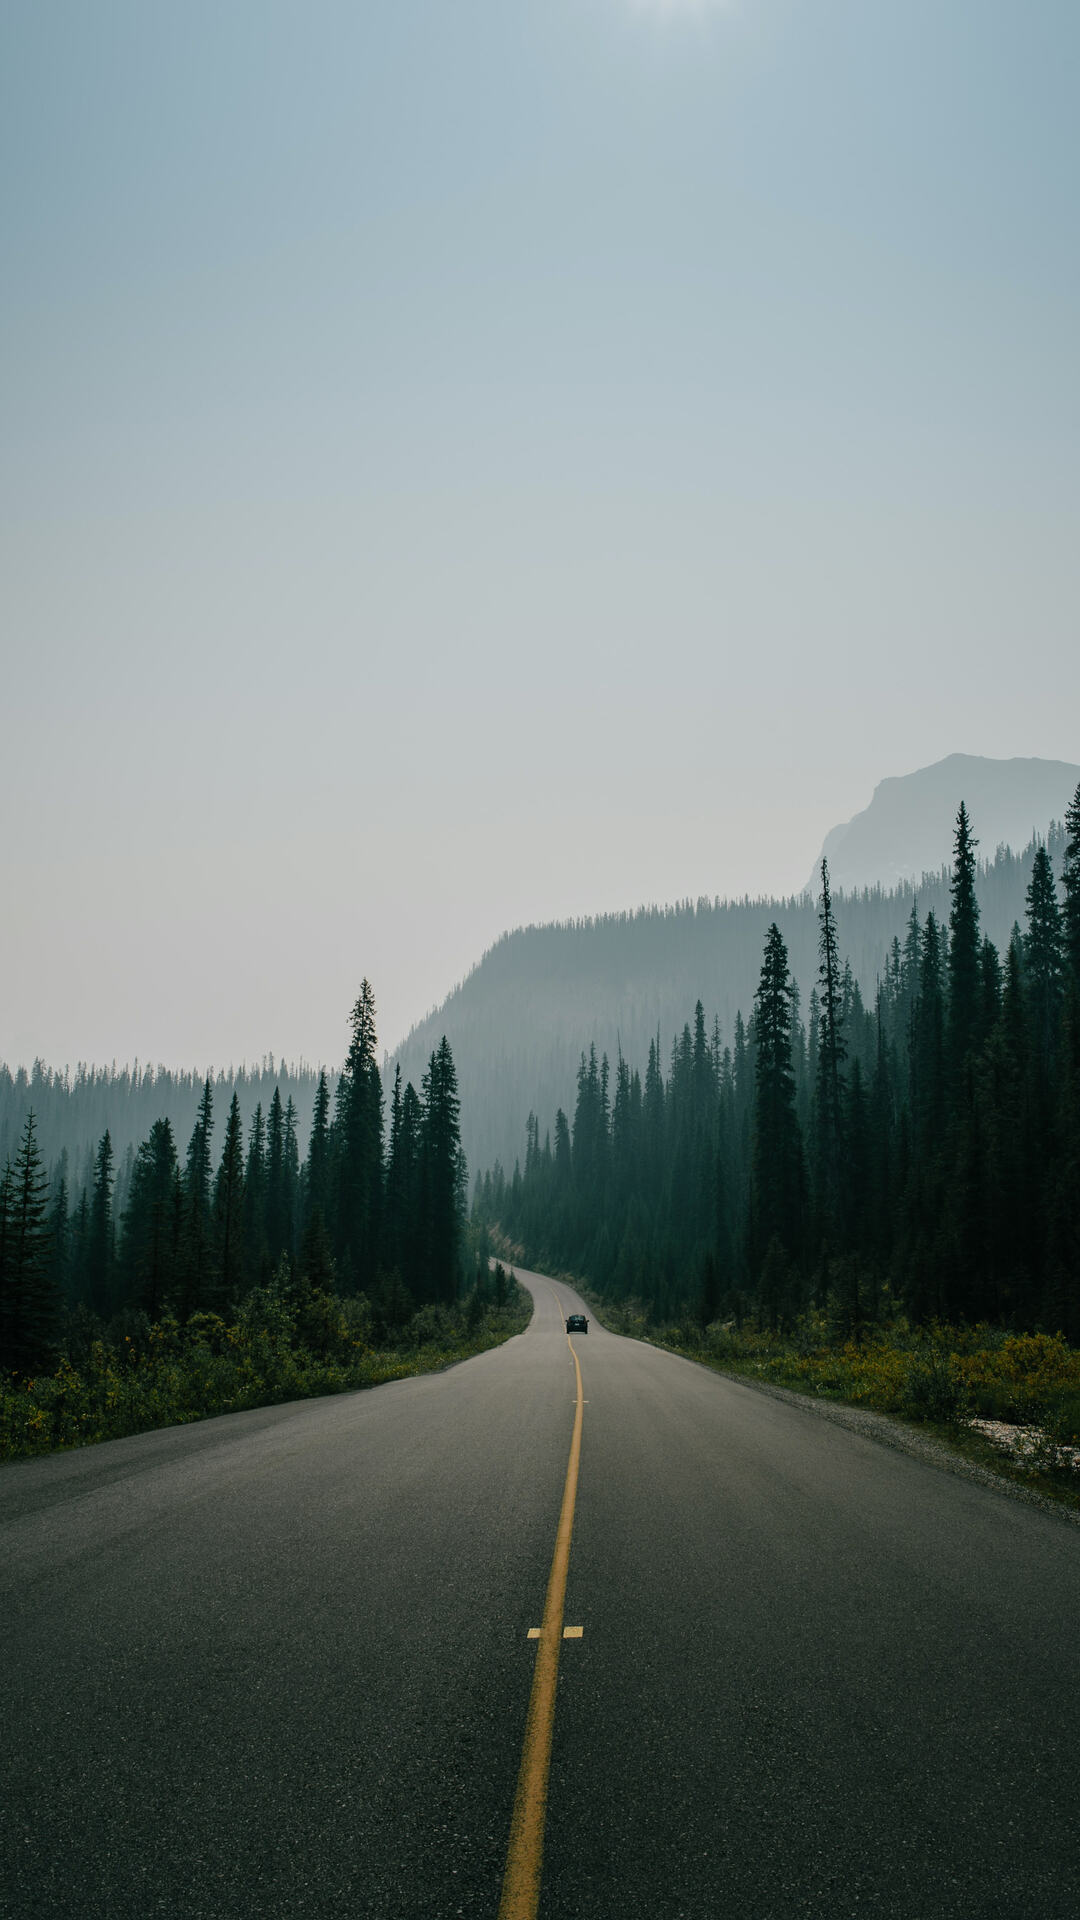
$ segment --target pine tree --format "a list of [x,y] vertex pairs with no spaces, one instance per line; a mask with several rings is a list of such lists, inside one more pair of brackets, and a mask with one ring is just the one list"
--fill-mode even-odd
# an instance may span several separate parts
[[996,1320],[1011,1317],[1022,1321],[1031,1313],[1033,1303],[1032,1242],[1029,1218],[1032,1172],[1027,1118],[1028,1040],[1018,945],[1014,939],[1007,953],[1000,1011],[978,1067],[978,1091],[985,1147],[985,1173],[982,1198],[984,1262],[982,1273],[983,1310]]
[[691,1105],[695,1130],[698,1135],[711,1134],[715,1109],[715,1084],[706,1034],[704,1008],[699,998],[695,1007],[691,1065]]
[[814,1115],[817,1209],[819,1232],[831,1242],[839,1231],[843,1149],[843,1087],[842,1068],[847,1050],[842,1028],[842,982],[836,926],[832,908],[827,859],[823,858],[821,867],[822,887],[819,915],[819,1028]]
[[285,1250],[291,1262],[295,1251],[299,1217],[301,1180],[296,1107],[290,1094],[286,1102],[284,1121],[283,1183],[285,1224]]
[[49,1213],[49,1227],[51,1243],[51,1272],[57,1298],[62,1301],[69,1299],[71,1294],[72,1227],[69,1185],[69,1154],[66,1146],[61,1152],[51,1174],[51,1201]]
[[617,1206],[627,1206],[636,1187],[639,1155],[638,1138],[640,1111],[635,1115],[632,1073],[620,1047],[617,1059],[611,1129],[611,1160],[613,1188]]
[[1045,1101],[1048,1097],[1062,1008],[1065,958],[1061,918],[1053,872],[1046,848],[1040,845],[1036,850],[1027,896],[1027,931],[1023,941],[1024,973],[1028,999],[1033,1059],[1036,1068],[1040,1098]]
[[1064,1008],[1059,1054],[1057,1122],[1052,1155],[1047,1169],[1046,1278],[1042,1318],[1049,1328],[1062,1330],[1073,1345],[1080,1341],[1080,994],[1071,980]]
[[912,1042],[910,1050],[911,1106],[916,1126],[921,1159],[927,1164],[937,1156],[943,1138],[945,1119],[945,1019],[941,961],[942,937],[935,915],[930,910],[923,930],[919,990],[914,1012]]
[[329,1124],[330,1100],[326,1072],[321,1070],[315,1098],[306,1172],[306,1198],[309,1214],[317,1208],[325,1219],[328,1197],[329,1175]]
[[396,1068],[391,1098],[390,1125],[386,1177],[383,1250],[386,1267],[404,1275],[411,1264],[409,1257],[410,1228],[416,1204],[416,1179],[418,1156],[418,1135],[404,1115],[404,1097],[400,1064]]
[[418,1298],[426,1295],[426,1267],[427,1234],[422,1187],[422,1150],[423,1116],[420,1098],[410,1080],[402,1093],[397,1158],[398,1174],[395,1180],[397,1219],[397,1252],[406,1286]]
[[157,1120],[137,1152],[121,1234],[120,1263],[126,1300],[146,1311],[152,1319],[158,1319],[176,1283],[176,1241],[173,1213],[178,1163],[171,1123],[167,1117]]
[[266,1285],[270,1277],[271,1265],[265,1226],[266,1198],[266,1132],[261,1102],[258,1102],[252,1119],[244,1177],[242,1212],[244,1260],[244,1288]]
[[791,1056],[792,986],[785,945],[775,922],[768,929],[759,984],[755,998],[756,1053],[749,1240],[752,1275],[759,1276],[770,1244],[776,1239],[789,1260],[801,1252],[803,1188],[802,1147],[795,1110],[795,1083]]
[[276,1267],[280,1256],[287,1244],[285,1150],[285,1116],[279,1086],[275,1085],[270,1107],[267,1128],[265,1211],[265,1233],[272,1266]]
[[382,1155],[383,1110],[381,1080],[376,1059],[375,1001],[371,986],[365,978],[351,1015],[352,1038],[347,1058],[338,1083],[334,1129],[336,1136],[337,1190],[334,1217],[340,1265],[353,1285],[370,1285],[374,1280],[378,1260],[383,1178]]
[[210,1141],[213,1127],[213,1088],[209,1073],[205,1081],[187,1154],[184,1185],[185,1211],[180,1263],[179,1302],[181,1316],[184,1320],[211,1304],[215,1290],[211,1213],[213,1179]]
[[879,1269],[885,1269],[891,1260],[893,1240],[895,1185],[895,1139],[897,1120],[895,1061],[893,1050],[886,1041],[883,995],[879,994],[877,1007],[875,1063],[871,1083],[869,1107],[870,1143],[870,1171],[866,1243]]
[[1080,996],[1080,783],[1065,813],[1066,842],[1063,881],[1064,906],[1063,915],[1063,933],[1067,963],[1078,994]]
[[113,1170],[114,1158],[110,1133],[107,1129],[100,1143],[95,1161],[90,1209],[87,1254],[87,1282],[88,1302],[92,1310],[103,1318],[108,1318],[114,1308],[113,1288],[114,1278]]
[[432,1054],[422,1084],[421,1164],[423,1215],[426,1231],[427,1294],[430,1299],[452,1303],[458,1292],[462,1224],[465,1199],[465,1168],[460,1142],[459,1115],[460,1108],[455,1067],[446,1035]]
[[24,1377],[49,1366],[55,1357],[59,1302],[51,1270],[51,1248],[48,1221],[48,1184],[37,1145],[35,1112],[29,1109],[14,1164],[7,1164],[0,1179],[0,1369]]
[[565,1111],[560,1107],[556,1110],[555,1125],[554,1166],[558,1191],[564,1194],[568,1193],[572,1176],[572,1151],[569,1124]]
[[957,814],[951,887],[950,934],[947,961],[948,986],[947,1047],[949,1064],[954,1080],[959,1078],[969,1053],[977,1046],[980,1038],[980,960],[979,911],[975,891],[977,842],[972,834],[965,805],[961,803]]
[[244,1180],[242,1127],[238,1096],[234,1090],[226,1124],[222,1155],[215,1183],[213,1208],[216,1266],[223,1303],[232,1306],[242,1291],[244,1274]]

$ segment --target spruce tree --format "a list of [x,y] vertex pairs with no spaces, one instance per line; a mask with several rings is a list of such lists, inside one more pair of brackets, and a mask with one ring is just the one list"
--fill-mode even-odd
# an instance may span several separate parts
[[93,1311],[102,1318],[108,1318],[114,1309],[113,1285],[114,1275],[113,1171],[114,1157],[110,1133],[107,1129],[99,1144],[94,1167],[86,1261],[88,1303]]
[[1046,846],[1039,845],[1036,850],[1027,895],[1027,930],[1023,941],[1024,974],[1028,1000],[1033,1055],[1041,1099],[1047,1099],[1061,1016],[1064,978],[1064,941],[1056,885]]
[[178,1162],[171,1124],[167,1117],[155,1121],[148,1137],[138,1148],[122,1226],[120,1260],[125,1298],[156,1321],[175,1287],[176,1250],[173,1211]]
[[68,1296],[70,1285],[71,1245],[71,1226],[67,1174],[68,1155],[66,1149],[62,1153],[52,1184],[52,1196],[49,1214],[52,1277],[57,1299],[63,1300]]
[[568,1118],[560,1106],[556,1111],[555,1122],[554,1164],[558,1192],[568,1193],[572,1176],[572,1151]]
[[912,1112],[916,1127],[921,1159],[927,1165],[939,1155],[943,1139],[945,1119],[945,1017],[941,963],[942,935],[932,909],[927,915],[923,934],[918,998],[914,1009],[912,1043],[909,1056]]
[[301,1180],[296,1107],[290,1094],[286,1102],[284,1121],[284,1159],[283,1174],[285,1233],[285,1249],[291,1261],[295,1250],[299,1218]]
[[402,1093],[396,1164],[395,1190],[397,1213],[397,1252],[406,1286],[416,1298],[427,1297],[426,1270],[427,1229],[425,1221],[421,1171],[423,1116],[420,1098],[410,1080]]
[[1032,1175],[1030,1132],[1028,1121],[1028,1035],[1018,945],[1012,941],[1006,957],[999,1014],[978,1066],[978,1091],[985,1150],[985,1174],[982,1197],[984,1262],[982,1273],[982,1310],[994,1319],[1027,1320],[1033,1308],[1033,1249],[1030,1219]]
[[223,1304],[232,1306],[243,1289],[244,1267],[244,1180],[242,1127],[238,1095],[234,1090],[227,1119],[221,1160],[215,1182],[213,1207],[216,1266]]
[[275,1085],[270,1107],[267,1126],[265,1209],[265,1233],[272,1266],[276,1267],[287,1241],[286,1218],[285,1131],[285,1117],[279,1086]]
[[328,1196],[329,1166],[329,1124],[330,1100],[326,1072],[321,1070],[315,1098],[306,1170],[306,1200],[309,1214],[317,1208],[325,1219]]
[[252,1118],[244,1177],[242,1212],[244,1260],[244,1285],[246,1289],[264,1285],[270,1276],[271,1264],[266,1235],[266,1131],[262,1107],[259,1101]]
[[1057,1117],[1053,1149],[1047,1168],[1046,1270],[1042,1317],[1048,1328],[1062,1331],[1073,1345],[1080,1343],[1080,994],[1070,981],[1063,1014],[1058,1063]]
[[455,1067],[446,1035],[432,1054],[422,1084],[423,1113],[421,1143],[422,1198],[426,1240],[427,1297],[450,1303],[456,1298],[459,1280],[461,1234],[465,1197],[465,1167],[460,1142],[459,1116],[460,1108]]
[[752,1275],[759,1275],[772,1240],[778,1241],[789,1261],[801,1253],[803,1186],[802,1147],[795,1110],[795,1082],[791,1056],[792,988],[786,947],[775,922],[768,929],[759,984],[755,998],[756,1050],[749,1243]]
[[35,1112],[29,1109],[14,1164],[5,1167],[0,1183],[0,1369],[24,1377],[51,1365],[55,1357],[59,1302],[51,1270],[51,1248],[48,1221],[48,1182],[37,1145]]
[[950,933],[947,961],[948,988],[947,1047],[949,1066],[955,1080],[959,1078],[967,1057],[980,1040],[980,958],[979,913],[975,890],[977,842],[973,835],[965,806],[962,802],[957,814],[951,886]]
[[334,1217],[340,1266],[352,1286],[372,1285],[377,1270],[381,1224],[383,1100],[376,1054],[375,1002],[372,989],[365,978],[351,1014],[352,1035],[348,1054],[338,1084],[334,1128],[336,1139],[337,1190]]
[[847,1048],[842,1029],[842,985],[837,932],[832,907],[827,858],[821,859],[822,888],[819,915],[819,1021],[814,1112],[816,1191],[819,1233],[830,1243],[839,1232],[843,1147],[843,1087],[842,1068]]
[[1064,898],[1063,921],[1063,934],[1067,964],[1078,995],[1080,995],[1080,783],[1065,813],[1066,843],[1062,885]]
[[213,1127],[213,1088],[209,1073],[205,1081],[187,1154],[184,1183],[185,1207],[179,1278],[179,1308],[183,1320],[211,1305],[215,1291],[211,1214],[213,1178],[210,1141]]
[[413,1184],[413,1153],[406,1152],[402,1121],[403,1094],[401,1068],[399,1062],[396,1067],[392,1092],[385,1190],[384,1233],[383,1251],[387,1267],[404,1273],[409,1210],[414,1201]]

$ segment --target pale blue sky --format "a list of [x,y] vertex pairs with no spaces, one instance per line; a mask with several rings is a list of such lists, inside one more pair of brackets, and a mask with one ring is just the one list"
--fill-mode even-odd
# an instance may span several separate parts
[[794,889],[830,826],[864,806],[876,781],[955,751],[1080,758],[1080,256],[1078,250],[1080,11],[1074,4],[741,0],[722,6],[610,0],[395,0],[394,6],[7,3],[0,17],[0,151],[4,830],[0,1058],[147,1058],[215,1065],[272,1050],[337,1061],[359,976],[371,975],[390,1045],[508,924],[689,894]]

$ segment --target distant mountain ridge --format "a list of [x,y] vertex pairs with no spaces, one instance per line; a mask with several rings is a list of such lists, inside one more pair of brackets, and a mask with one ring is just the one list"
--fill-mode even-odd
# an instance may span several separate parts
[[1034,758],[993,759],[957,753],[911,774],[886,778],[876,786],[869,807],[830,831],[806,887],[816,897],[819,891],[821,855],[827,856],[832,887],[849,892],[878,885],[887,889],[919,881],[924,873],[936,872],[951,860],[953,826],[960,803],[964,801],[978,837],[983,860],[991,860],[1000,845],[1021,849],[1054,818],[1059,820],[1080,779],[1080,765]]
[[[764,935],[774,919],[785,941],[805,1011],[818,971],[818,919],[812,884],[802,894],[784,899],[702,900],[564,923],[522,927],[503,936],[439,1008],[416,1026],[387,1064],[418,1086],[432,1050],[445,1032],[458,1069],[463,1143],[473,1175],[500,1159],[508,1171],[524,1149],[527,1116],[535,1111],[543,1137],[560,1105],[572,1117],[579,1057],[592,1043],[614,1063],[620,1049],[632,1067],[644,1070],[650,1040],[659,1036],[664,1061],[700,997],[710,1026],[716,1017],[724,1044],[730,1044],[737,1012],[749,1017],[760,973]],[[1037,837],[1048,845],[1055,872],[1061,871],[1065,837],[1059,823],[1080,781],[1080,766],[1046,761],[996,762],[958,755],[905,778],[882,782],[869,809],[825,842],[834,876],[840,950],[870,1002],[893,937],[902,937],[913,903],[922,922],[928,911],[947,921],[950,906],[948,873],[956,811],[965,799],[982,856],[977,886],[983,933],[1004,953],[1014,921],[1022,921]],[[925,815],[928,831],[913,844],[919,880],[901,873],[889,887],[886,832],[878,838],[871,881],[843,877],[865,869],[840,861],[846,839],[873,845],[860,821],[902,818],[906,807],[913,822]],[[1016,852],[1006,843],[1006,833],[1014,821],[1025,821]],[[992,773],[1002,769],[1007,802],[994,799]]]

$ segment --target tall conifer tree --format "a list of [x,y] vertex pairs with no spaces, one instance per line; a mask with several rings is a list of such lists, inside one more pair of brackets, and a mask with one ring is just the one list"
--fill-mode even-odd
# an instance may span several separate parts
[[107,1129],[99,1144],[94,1169],[86,1260],[87,1290],[89,1304],[94,1312],[103,1317],[109,1317],[114,1307],[113,1289],[115,1261],[113,1206],[114,1158],[110,1133]]
[[121,1261],[125,1294],[130,1303],[145,1310],[152,1319],[158,1318],[174,1288],[177,1251],[174,1218],[174,1192],[178,1163],[171,1123],[167,1117],[156,1120],[137,1153],[122,1227]]
[[466,1172],[460,1143],[459,1106],[456,1072],[446,1035],[431,1056],[422,1085],[423,1116],[421,1150],[423,1212],[427,1235],[426,1263],[430,1298],[452,1303],[458,1291],[462,1219],[464,1210]]
[[234,1090],[227,1120],[221,1161],[216,1178],[214,1194],[214,1227],[216,1246],[216,1264],[223,1303],[232,1304],[242,1290],[244,1273],[244,1188],[242,1127],[238,1096]]
[[0,1180],[0,1369],[24,1376],[50,1364],[54,1358],[60,1305],[52,1275],[48,1209],[48,1184],[37,1145],[34,1109],[29,1110],[14,1164],[6,1167]]
[[826,1239],[832,1240],[838,1232],[843,1148],[843,1087],[842,1070],[846,1049],[842,1025],[842,982],[836,924],[833,913],[827,859],[823,857],[821,865],[822,890],[819,911],[819,1024],[814,1117],[818,1227]]
[[957,813],[951,886],[950,933],[947,961],[948,988],[947,1041],[949,1064],[954,1077],[959,1077],[969,1053],[979,1044],[981,1023],[979,910],[975,891],[977,842],[972,833],[966,807],[962,801]]
[[1063,914],[1063,933],[1067,964],[1079,997],[1080,995],[1080,783],[1065,813],[1066,842],[1063,878],[1064,909]]
[[1033,1060],[1038,1078],[1038,1089],[1041,1102],[1048,1098],[1054,1054],[1059,1031],[1063,993],[1064,943],[1056,886],[1050,861],[1045,845],[1036,849],[1027,897],[1027,931],[1024,938],[1024,974],[1029,1005]]
[[383,1106],[381,1080],[377,1064],[374,993],[365,978],[351,1015],[352,1035],[348,1055],[338,1083],[335,1121],[337,1173],[335,1223],[342,1268],[354,1286],[373,1282],[378,1261],[383,1170],[382,1161]]
[[776,1240],[790,1261],[801,1253],[803,1186],[802,1146],[795,1111],[795,1082],[791,1056],[792,988],[786,947],[775,922],[769,926],[755,1005],[756,1056],[750,1216],[751,1269],[755,1279],[760,1273],[770,1244]]
[[181,1317],[185,1320],[211,1303],[214,1287],[211,1213],[213,1176],[210,1144],[213,1127],[213,1088],[211,1078],[207,1073],[188,1150],[185,1171],[185,1209],[184,1230],[181,1248],[179,1302]]

